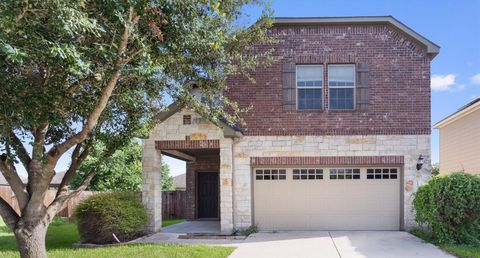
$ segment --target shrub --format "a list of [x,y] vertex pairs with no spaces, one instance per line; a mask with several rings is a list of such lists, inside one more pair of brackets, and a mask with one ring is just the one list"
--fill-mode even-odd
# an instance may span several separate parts
[[231,234],[235,235],[248,236],[250,235],[258,232],[258,226],[256,225],[252,225],[247,228],[239,229],[234,229],[233,233]]
[[432,241],[442,244],[448,243],[467,244],[480,244],[480,176],[463,173],[455,173],[443,176],[434,176],[427,184],[420,187],[415,194],[413,204],[416,211],[416,218],[417,222],[427,224],[428,228],[429,237]]
[[122,242],[130,240],[138,236],[144,229],[148,221],[148,217],[147,212],[139,197],[135,196],[131,193],[125,192],[113,192],[95,195],[86,199],[75,208],[75,217],[77,221],[77,225],[82,241],[89,243],[99,244],[114,243],[116,242],[113,234]]

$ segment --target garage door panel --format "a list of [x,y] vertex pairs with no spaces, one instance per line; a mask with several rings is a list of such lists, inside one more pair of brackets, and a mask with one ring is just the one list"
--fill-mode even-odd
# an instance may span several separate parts
[[360,179],[330,179],[328,169],[323,168],[324,179],[312,180],[293,180],[292,169],[287,169],[285,180],[254,180],[254,220],[261,230],[399,230],[400,205],[399,176],[394,179],[367,179],[367,168],[361,168]]

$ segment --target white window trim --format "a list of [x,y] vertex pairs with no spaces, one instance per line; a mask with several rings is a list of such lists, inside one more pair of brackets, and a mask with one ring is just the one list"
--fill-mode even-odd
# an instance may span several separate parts
[[[341,110],[339,111],[346,110],[356,110],[356,76],[356,65],[354,64],[331,64],[327,65],[327,76],[328,80],[326,86],[327,84],[328,93],[329,97],[328,102],[328,109],[331,110]],[[331,87],[336,89],[347,88],[353,88],[353,108],[351,109],[331,109],[330,106],[330,89]],[[329,67],[333,67],[352,67],[353,65],[354,71],[354,85],[352,86],[330,86],[329,83],[330,81],[328,77],[329,75]]]
[[[325,72],[325,68],[323,64],[317,64],[315,65],[296,65],[295,77],[296,97],[296,110],[323,110],[324,108],[324,101],[325,95],[323,91],[323,88],[325,84],[325,75],[324,77]],[[321,67],[322,69],[322,86],[298,86],[297,78],[298,72],[298,68],[300,67]],[[298,96],[299,88],[302,89],[322,89],[321,105],[321,109],[299,109],[299,100]]]

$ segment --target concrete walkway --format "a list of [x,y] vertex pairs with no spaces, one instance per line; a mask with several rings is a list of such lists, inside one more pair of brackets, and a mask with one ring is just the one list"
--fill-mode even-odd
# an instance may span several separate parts
[[168,233],[211,233],[215,234],[216,233],[220,233],[220,222],[218,221],[185,221],[187,222],[183,222],[172,225],[161,229],[161,232]]
[[273,233],[262,232],[254,234],[244,240],[224,239],[219,240],[205,239],[178,239],[179,233],[170,233],[160,232],[137,242],[150,243],[165,243],[214,245],[219,246],[233,246],[237,247],[230,257],[233,258],[250,258],[254,257],[269,258],[311,257],[334,258],[448,258],[454,257],[444,252],[434,245],[427,243],[416,237],[406,232],[392,231],[290,231]]

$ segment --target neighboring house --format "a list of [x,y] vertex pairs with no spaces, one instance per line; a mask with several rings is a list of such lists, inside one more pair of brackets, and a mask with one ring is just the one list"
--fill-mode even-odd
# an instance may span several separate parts
[[[0,173],[0,186],[6,186],[10,187],[8,183],[2,173]],[[28,182],[28,179],[25,177],[21,175],[19,175],[21,181],[25,184]]]
[[186,173],[185,173],[178,175],[174,177],[173,178],[173,183],[175,187],[175,190],[180,191],[185,191],[186,189]]
[[[222,123],[219,128],[194,112],[175,103],[157,118],[162,122],[150,132],[149,138],[142,140],[144,180],[143,199],[151,214],[150,230],[159,230],[161,225],[161,208],[160,179],[161,155],[167,155],[188,161],[186,178],[188,219],[218,219],[222,232],[228,233],[233,229],[257,225],[260,230],[402,230],[415,225],[411,194],[430,177],[430,63],[439,52],[439,47],[392,17],[276,18],[270,33],[279,40],[274,47],[274,54],[279,60],[270,67],[259,67],[255,73],[255,84],[246,78],[236,76],[228,79],[229,90],[226,94],[242,107],[251,106],[251,111],[244,115],[246,126],[239,128]],[[271,48],[258,46],[259,51]],[[426,165],[416,167],[423,161]]]
[[439,129],[440,139],[440,173],[447,173],[463,171],[475,174],[480,174],[480,97],[477,98],[465,105],[454,113],[434,125],[434,129]]
[[[49,188],[54,189],[58,188],[66,172],[64,171],[62,172],[60,172],[56,173],[50,183]],[[9,186],[8,182],[6,180],[2,174],[0,172],[0,186]],[[27,184],[28,182],[28,178],[21,175],[19,175],[21,180],[24,184]]]
[[63,172],[57,172],[53,178],[52,179],[50,183],[50,188],[57,189],[60,185],[62,180],[65,175],[66,171],[61,171]]

